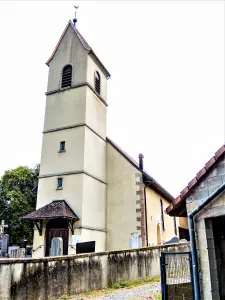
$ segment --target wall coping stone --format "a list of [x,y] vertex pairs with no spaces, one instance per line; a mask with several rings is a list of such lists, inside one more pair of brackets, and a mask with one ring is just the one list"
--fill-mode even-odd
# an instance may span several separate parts
[[144,251],[150,250],[163,249],[172,247],[183,246],[188,246],[190,245],[189,241],[184,243],[179,243],[167,244],[158,246],[151,246],[139,248],[131,249],[119,250],[111,251],[99,252],[83,254],[78,254],[61,256],[53,257],[33,258],[15,258],[1,259],[0,257],[0,265],[3,264],[7,264],[9,265],[17,263],[38,263],[45,262],[60,261],[64,261],[74,259],[86,258],[91,257],[109,255],[116,255],[122,253],[128,253]]

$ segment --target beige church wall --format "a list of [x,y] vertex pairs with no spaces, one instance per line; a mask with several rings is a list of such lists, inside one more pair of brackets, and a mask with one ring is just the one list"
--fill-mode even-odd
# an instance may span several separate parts
[[[91,177],[84,174],[83,177],[83,187],[82,210],[82,215],[81,224],[84,226],[90,226],[94,228],[102,229],[106,229],[105,228],[106,219],[105,221],[106,208],[106,184],[102,183],[95,179]],[[76,191],[76,189],[73,190]]]
[[95,241],[95,252],[100,252],[105,251],[106,243],[106,232],[101,231],[97,231],[83,228],[81,230],[81,240],[82,242]]
[[129,243],[129,239],[132,232],[137,232],[136,225],[136,179],[135,174],[139,172],[124,158],[107,142],[107,250],[123,249],[128,248]]
[[87,82],[93,87],[95,87],[95,79],[94,81],[95,75],[95,71],[97,71],[99,73],[100,77],[100,95],[107,103],[107,79],[105,75],[103,73],[90,56],[88,56],[87,65]]
[[177,218],[177,219],[179,223],[179,227],[187,229],[189,229],[188,222],[188,218],[181,217]]
[[90,127],[98,134],[104,139],[106,138],[106,118],[107,108],[97,96],[88,88],[86,90],[86,124]]
[[40,178],[38,184],[37,209],[43,206],[48,204],[55,200],[65,200],[71,208],[72,208],[79,218],[82,216],[82,209],[83,187],[83,174],[76,174],[70,175],[63,176],[63,190],[57,190],[57,176],[45,178]]
[[54,57],[50,63],[49,68],[48,86],[47,91],[51,91],[59,89],[61,86],[61,75],[63,67],[68,64],[71,64],[73,68],[73,72],[72,83],[74,85],[88,81],[87,80],[87,59],[88,55],[87,52],[76,35],[72,27],[70,26],[67,31]]
[[[95,241],[95,252],[98,252],[105,251],[106,236],[106,232],[102,231],[97,231],[92,229],[82,228],[75,228],[74,232],[74,236],[75,235],[80,238],[80,242],[86,242]],[[70,229],[69,231],[69,236],[68,251],[68,255],[76,254],[76,244],[73,244],[72,239],[72,234]]]
[[[84,165],[85,133],[85,126],[83,126],[65,130],[47,133],[43,134],[42,149],[41,161],[40,168],[40,175],[53,174],[63,172],[80,171],[84,169]],[[59,152],[60,146],[60,141],[65,141],[65,152]]]
[[[157,223],[160,226],[161,242],[170,240],[171,238],[175,236],[174,223],[174,219],[168,215],[167,216],[164,212],[164,225],[165,231],[162,230],[161,219],[161,212],[160,199],[162,199],[163,203],[163,209],[165,212],[165,209],[169,206],[170,202],[165,199],[159,194],[151,188],[147,187],[146,190],[146,207],[147,213],[148,235],[148,241],[149,245],[157,245]],[[177,234],[178,232],[178,224],[179,226],[178,219],[176,223],[177,225]]]
[[86,91],[87,87],[83,86],[78,88],[67,90],[62,93],[57,93],[47,96],[46,99],[45,115],[44,130],[45,131],[52,129],[61,128],[61,127],[77,125],[85,122],[85,117],[86,95]]
[[85,127],[85,139],[84,160],[84,170],[94,176],[100,179],[105,182],[106,180],[106,142],[103,140],[89,129],[89,128]]
[[32,258],[37,258],[46,256],[45,255],[45,232],[46,234],[45,226],[42,230],[42,234],[40,237],[39,232],[36,228],[34,231],[33,243],[33,247]]

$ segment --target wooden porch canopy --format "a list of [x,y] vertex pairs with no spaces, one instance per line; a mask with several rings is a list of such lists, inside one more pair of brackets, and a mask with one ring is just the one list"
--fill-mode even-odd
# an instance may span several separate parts
[[21,218],[21,219],[34,222],[39,232],[39,235],[42,235],[43,221],[47,219],[48,220],[52,219],[61,218],[68,219],[69,226],[72,232],[73,235],[74,233],[74,222],[80,219],[78,217],[66,202],[65,200],[56,200],[42,207],[35,211],[28,214]]

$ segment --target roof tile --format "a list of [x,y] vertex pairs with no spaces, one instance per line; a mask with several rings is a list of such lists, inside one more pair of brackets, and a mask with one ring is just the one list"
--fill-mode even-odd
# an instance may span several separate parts
[[183,197],[188,193],[189,189],[188,187],[185,187],[181,192],[180,194],[181,198]]
[[201,179],[203,175],[207,173],[208,171],[225,152],[225,145],[223,145],[215,154],[205,165],[197,174],[188,184],[188,186],[184,188],[178,197],[173,201],[172,205],[168,206],[166,210],[169,214],[176,208],[175,206],[179,203],[184,201],[186,198],[187,192],[190,192],[194,187]]
[[214,156],[206,163],[205,167],[207,171],[213,164],[214,164],[216,160]]
[[218,159],[225,151],[225,145],[223,145],[215,154],[215,158]]
[[188,188],[190,189],[197,183],[197,179],[195,176],[188,184]]
[[204,167],[197,173],[196,177],[198,181],[206,172],[206,168]]
[[182,199],[180,195],[173,201],[173,206],[176,206],[181,200]]

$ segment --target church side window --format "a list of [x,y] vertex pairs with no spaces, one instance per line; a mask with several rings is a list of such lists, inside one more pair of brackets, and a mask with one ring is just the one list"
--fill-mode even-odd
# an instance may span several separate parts
[[61,177],[57,179],[57,189],[62,189],[63,187],[63,178]]
[[95,72],[95,90],[100,96],[100,94],[101,88],[100,90],[101,84],[101,80],[100,75],[96,70]]
[[72,66],[70,65],[66,65],[63,69],[62,76],[62,80],[61,87],[63,88],[67,87],[71,87],[72,81]]
[[161,222],[162,230],[165,231],[164,218],[163,203],[162,199],[160,199],[161,214]]
[[60,144],[60,148],[59,152],[65,152],[65,141],[61,141]]

